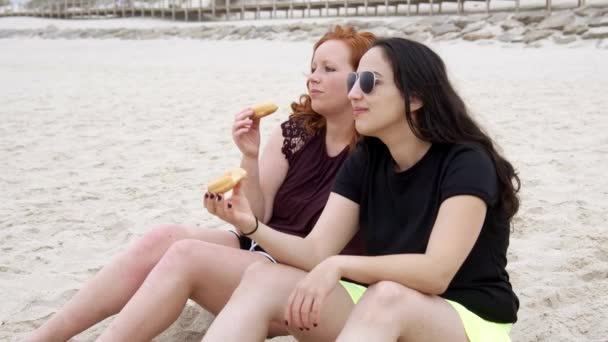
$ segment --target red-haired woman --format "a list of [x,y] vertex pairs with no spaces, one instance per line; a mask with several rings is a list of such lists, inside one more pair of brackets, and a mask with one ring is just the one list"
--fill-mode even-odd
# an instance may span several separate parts
[[[273,256],[266,253],[252,240],[234,231],[169,225],[152,230],[106,266],[91,280],[57,313],[30,336],[29,341],[65,341],[100,321],[120,312],[100,340],[115,341],[148,341],[168,327],[178,317],[189,298],[213,313],[219,313],[238,284],[245,269],[250,265],[259,261],[274,262]],[[241,166],[249,172],[244,192],[252,205],[252,210],[261,221],[280,232],[303,237],[309,233],[319,217],[326,203],[336,174],[357,139],[351,106],[346,94],[346,76],[356,69],[360,59],[376,38],[370,33],[358,32],[351,27],[337,27],[323,36],[314,46],[310,75],[307,81],[308,93],[292,104],[292,113],[289,119],[274,130],[263,152],[259,155],[260,144],[259,121],[251,119],[252,109],[246,109],[236,115],[232,135],[243,156]],[[347,254],[360,254],[361,250],[355,238],[343,251]],[[270,328],[269,335],[287,334],[284,325]]]

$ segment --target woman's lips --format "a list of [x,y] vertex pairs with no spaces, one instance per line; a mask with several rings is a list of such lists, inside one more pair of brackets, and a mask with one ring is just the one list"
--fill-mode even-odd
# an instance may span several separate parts
[[355,117],[360,115],[369,110],[367,109],[369,108],[361,107],[356,106],[358,107],[353,107],[353,113]]
[[313,96],[317,95],[322,94],[322,91],[314,89],[310,90],[310,95]]

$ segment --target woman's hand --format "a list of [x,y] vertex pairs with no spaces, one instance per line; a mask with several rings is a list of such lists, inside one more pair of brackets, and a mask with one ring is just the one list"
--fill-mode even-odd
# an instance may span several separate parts
[[243,180],[236,185],[232,191],[232,196],[228,198],[221,194],[205,193],[204,198],[204,205],[208,212],[233,225],[241,234],[245,229],[245,233],[250,232],[255,228],[256,223],[256,219],[251,209],[248,201],[241,189],[242,183],[247,180]]
[[258,157],[260,145],[260,132],[259,127],[260,119],[252,119],[253,111],[251,108],[247,108],[236,114],[232,130],[233,139],[237,146],[245,157],[254,158]]
[[284,318],[289,326],[307,330],[317,326],[320,320],[320,315],[326,298],[338,284],[341,278],[341,274],[334,257],[330,257],[319,264],[298,283],[288,300]]

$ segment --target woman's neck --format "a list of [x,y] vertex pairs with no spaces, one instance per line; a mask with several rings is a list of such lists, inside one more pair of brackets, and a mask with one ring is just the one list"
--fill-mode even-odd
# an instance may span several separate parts
[[330,117],[326,117],[326,135],[325,139],[328,155],[333,156],[338,154],[348,145],[352,142],[355,131],[354,122],[352,112],[346,112],[339,115],[334,115]]
[[431,143],[420,139],[413,134],[411,130],[407,127],[404,129],[400,129],[396,128],[379,138],[388,148],[391,155],[396,164],[396,172],[402,172],[407,170],[421,160],[431,147]]

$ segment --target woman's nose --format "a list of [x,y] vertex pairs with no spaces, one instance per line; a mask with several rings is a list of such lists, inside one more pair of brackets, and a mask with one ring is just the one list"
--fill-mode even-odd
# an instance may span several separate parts
[[355,83],[347,94],[348,99],[351,100],[358,100],[362,98],[362,93],[358,83],[360,82],[355,82]]
[[309,74],[308,78],[308,82],[318,83],[319,82],[319,78],[317,74],[317,73],[316,69],[315,71]]

